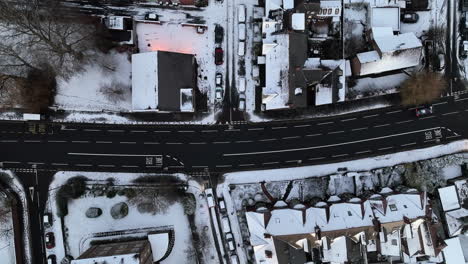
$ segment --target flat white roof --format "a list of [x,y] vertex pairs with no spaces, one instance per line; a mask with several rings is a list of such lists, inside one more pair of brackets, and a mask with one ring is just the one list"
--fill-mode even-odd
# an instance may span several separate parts
[[319,105],[330,104],[333,102],[333,88],[331,87],[325,87],[322,85],[318,85],[316,88],[316,96],[315,105]]
[[361,63],[365,63],[372,62],[380,60],[380,57],[377,51],[369,51],[367,52],[359,53],[356,55],[359,60]]
[[294,13],[292,16],[292,26],[293,30],[305,30],[305,14],[303,13]]
[[382,53],[390,53],[396,51],[415,48],[422,47],[422,43],[416,36],[413,32],[406,33],[397,35],[377,37],[374,37],[374,40]]
[[460,206],[457,193],[456,188],[455,186],[447,186],[449,187],[440,188],[438,189],[439,195],[442,205],[444,211],[448,211],[460,208]]
[[395,31],[400,31],[400,8],[398,7],[373,7],[371,13],[371,26],[374,27],[390,27]]
[[462,245],[461,245],[459,237],[455,237],[455,238],[446,239],[445,242],[447,245],[442,251],[444,255],[445,261],[446,264],[461,264],[466,263],[465,261],[465,257],[464,257]]
[[294,7],[294,0],[283,0],[283,8],[286,9],[293,9]]
[[140,111],[143,110],[157,110],[158,102],[157,92],[158,88],[158,71],[157,52],[148,52],[146,53],[132,54],[132,110]]

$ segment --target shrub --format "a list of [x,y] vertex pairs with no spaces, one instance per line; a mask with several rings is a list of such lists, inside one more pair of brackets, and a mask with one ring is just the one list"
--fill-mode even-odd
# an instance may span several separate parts
[[196,207],[196,201],[194,195],[190,193],[186,193],[182,198],[181,204],[182,203],[184,209],[184,213],[187,215],[192,215],[195,213]]
[[131,199],[135,197],[136,197],[136,191],[134,189],[130,188],[125,188],[123,191],[124,195],[129,199]]
[[115,189],[111,189],[106,193],[106,197],[109,198],[114,198],[116,196],[117,192]]
[[86,184],[87,178],[83,176],[77,176],[67,180],[67,182],[59,188],[56,195],[56,199],[58,212],[57,213],[59,217],[65,217],[68,213],[68,203],[69,199],[74,199],[78,198],[84,194],[86,190]]
[[120,203],[118,203],[113,206],[112,207],[110,212],[113,219],[121,219],[127,216],[128,214],[128,206],[126,203],[122,202]]

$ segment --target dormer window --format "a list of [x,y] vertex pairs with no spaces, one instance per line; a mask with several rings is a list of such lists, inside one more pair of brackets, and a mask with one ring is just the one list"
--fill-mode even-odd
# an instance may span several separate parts
[[397,208],[395,204],[390,204],[389,207],[391,211],[397,211]]

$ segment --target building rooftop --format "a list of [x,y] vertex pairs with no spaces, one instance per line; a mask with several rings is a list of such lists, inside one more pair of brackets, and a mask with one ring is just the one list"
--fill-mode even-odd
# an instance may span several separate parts
[[456,188],[454,185],[438,189],[439,196],[441,201],[442,207],[445,212],[460,208],[460,205]]

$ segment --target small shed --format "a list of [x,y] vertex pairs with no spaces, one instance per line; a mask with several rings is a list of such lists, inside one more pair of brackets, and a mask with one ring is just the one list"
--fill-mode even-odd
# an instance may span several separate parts
[[393,31],[400,31],[400,7],[396,6],[391,6],[389,7],[373,7],[371,10],[371,27],[391,27]]
[[460,205],[456,188],[455,186],[447,186],[449,187],[439,188],[438,190],[440,199],[444,212],[453,210],[461,208],[460,207]]

